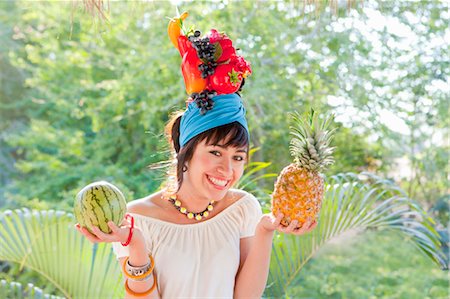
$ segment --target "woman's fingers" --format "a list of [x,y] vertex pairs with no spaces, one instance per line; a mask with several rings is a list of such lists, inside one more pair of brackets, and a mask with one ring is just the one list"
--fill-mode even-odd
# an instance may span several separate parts
[[114,240],[111,241],[118,242],[116,241],[124,242],[123,240],[124,238],[128,238],[128,236],[130,233],[130,227],[118,227],[114,222],[110,221],[109,220],[108,225],[111,228],[112,232],[110,235],[110,236],[114,236]]
[[270,232],[271,232],[277,229],[280,225],[280,223],[283,217],[283,214],[279,214],[275,217],[276,216],[272,213],[267,213],[269,214],[263,214],[260,220],[259,226],[260,224],[261,226],[261,227]]
[[107,224],[112,231],[112,233],[117,234],[120,230],[120,229],[113,221],[109,221]]
[[279,213],[275,219],[273,223],[274,226],[277,227],[279,226],[284,216],[284,214],[283,213]]
[[292,234],[297,235],[301,235],[309,232],[313,230],[317,225],[317,220],[316,220],[312,218],[308,218],[299,228],[298,226],[299,224],[297,220],[295,220],[291,221],[289,225],[285,226],[281,224],[281,221],[284,216],[283,214],[278,214],[277,218],[274,219],[272,223],[275,227],[277,231],[284,233]]
[[118,236],[116,234],[112,233],[105,233],[98,228],[97,226],[93,226],[91,229],[100,240],[104,242],[114,242],[118,240]]
[[101,240],[99,238],[88,231],[87,228],[83,227],[82,228],[78,222],[75,226],[76,229],[82,234],[90,241],[93,243],[101,242]]
[[131,222],[127,219],[129,218],[124,218],[121,223],[120,226],[130,226],[131,224]]
[[290,233],[294,232],[298,224],[298,221],[296,220],[292,220],[289,225],[286,227],[282,225],[280,225],[280,227],[279,231],[286,233]]
[[302,233],[306,233],[311,224],[312,224],[313,220],[310,218],[306,219],[308,220],[298,229],[302,231]]
[[119,238],[117,235],[120,229],[113,222],[113,224],[112,228],[109,222],[108,224],[113,231],[112,233],[108,234],[104,233],[96,226],[91,227],[92,233],[86,228],[85,227],[81,227],[79,223],[78,222],[75,226],[76,229],[81,233],[90,241],[94,243],[103,242],[115,242],[119,240]]
[[308,218],[306,222],[299,228],[295,229],[293,232],[293,234],[297,235],[301,235],[306,233],[310,231],[310,227],[313,223],[314,221],[310,218]]
[[314,220],[310,226],[309,225],[308,231],[312,231],[317,225],[318,224],[317,220]]

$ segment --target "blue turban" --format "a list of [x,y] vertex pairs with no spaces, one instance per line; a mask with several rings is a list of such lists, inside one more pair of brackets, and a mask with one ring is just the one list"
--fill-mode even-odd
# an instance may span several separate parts
[[242,125],[246,130],[249,133],[247,122],[245,115],[246,111],[242,103],[240,96],[235,93],[231,94],[225,94],[217,96],[212,99],[214,103],[213,108],[202,115],[195,101],[190,103],[189,104],[181,119],[180,130],[180,146],[182,147],[186,145],[186,143],[194,137],[210,129],[231,123],[236,121]]

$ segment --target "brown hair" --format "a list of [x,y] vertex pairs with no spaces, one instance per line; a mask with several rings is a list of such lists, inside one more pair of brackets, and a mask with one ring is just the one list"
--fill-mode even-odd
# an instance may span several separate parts
[[178,189],[180,188],[183,181],[183,168],[187,162],[189,162],[192,158],[197,145],[205,139],[207,144],[216,145],[222,140],[226,140],[226,144],[220,144],[226,147],[231,146],[240,148],[243,147],[247,147],[247,154],[248,156],[249,138],[247,130],[242,125],[237,122],[233,122],[228,124],[213,128],[199,134],[188,141],[185,146],[181,148],[179,140],[181,118],[184,113],[180,111],[173,114],[165,128],[165,133],[172,148],[172,151],[176,157],[177,162],[176,169],[176,175],[178,182]]

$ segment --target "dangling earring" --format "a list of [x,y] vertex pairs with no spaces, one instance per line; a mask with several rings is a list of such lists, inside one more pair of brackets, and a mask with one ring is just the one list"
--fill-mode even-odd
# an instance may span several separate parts
[[188,169],[186,165],[185,164],[182,168],[182,172],[186,172]]

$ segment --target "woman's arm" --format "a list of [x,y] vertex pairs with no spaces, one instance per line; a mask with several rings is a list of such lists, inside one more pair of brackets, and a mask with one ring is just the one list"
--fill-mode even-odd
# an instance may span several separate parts
[[[148,254],[142,234],[139,230],[134,232],[138,235],[134,235],[129,245],[129,261],[130,265],[137,267],[145,265],[149,262],[149,258]],[[155,278],[153,273],[151,276],[148,280],[142,281],[134,281],[128,278],[128,285],[131,290],[137,293],[143,293],[150,289],[155,282],[154,280]],[[137,298],[156,299],[160,298],[157,288],[151,293],[147,296],[143,297],[137,297],[125,292],[125,299]],[[120,268],[123,269],[123,264],[126,258],[120,258],[119,260]],[[123,273],[124,283],[126,279],[125,273]]]
[[254,237],[241,239],[241,268],[237,275],[234,293],[234,298],[260,298],[264,291],[267,280],[269,268],[272,240],[274,232],[263,231],[258,228],[257,229]]
[[254,237],[241,239],[241,266],[236,277],[236,281],[234,293],[234,298],[260,298],[264,291],[267,281],[269,270],[273,236],[275,230],[285,233],[289,233],[297,235],[301,235],[314,229],[317,224],[315,221],[305,223],[301,228],[297,229],[297,222],[293,221],[287,228],[280,224],[283,215],[281,214],[276,218],[269,214],[265,214],[261,219],[256,228]]
[[[108,224],[112,231],[110,234],[105,234],[97,227],[93,227],[92,230],[94,234],[92,234],[86,229],[77,224],[76,227],[87,239],[94,243],[103,242],[122,242],[128,238],[129,230],[127,227],[117,227],[111,220]],[[129,263],[131,266],[138,267],[146,265],[150,260],[145,244],[145,240],[141,231],[135,227],[134,230],[133,235],[129,244]],[[127,281],[128,286],[133,293],[144,293],[152,288],[155,278],[153,274],[145,281],[135,281],[126,278],[125,272],[123,274],[124,278],[124,284],[127,279]],[[156,287],[148,296],[134,296],[126,291],[125,298],[160,298]],[[120,267],[123,271],[123,264],[126,258],[119,258]]]

